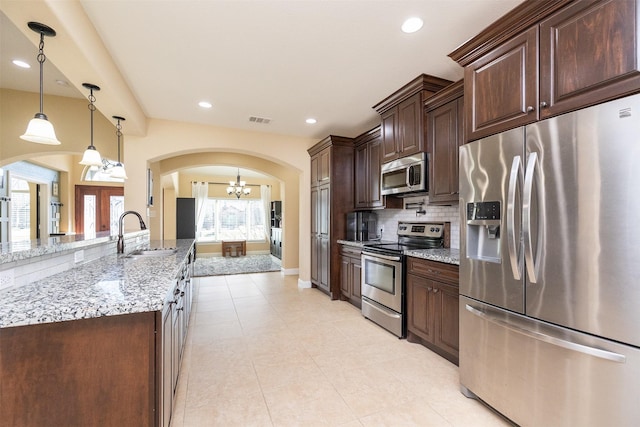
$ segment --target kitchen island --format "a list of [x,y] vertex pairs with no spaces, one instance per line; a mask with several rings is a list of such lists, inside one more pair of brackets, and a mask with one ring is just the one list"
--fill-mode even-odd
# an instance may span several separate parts
[[171,405],[191,304],[190,266],[194,258],[194,247],[192,239],[160,242],[149,241],[148,247],[175,247],[175,253],[161,256],[130,256],[114,253],[37,281],[4,289],[0,313],[0,410],[3,424],[25,426],[58,425],[72,426],[108,425],[167,425],[171,415]]

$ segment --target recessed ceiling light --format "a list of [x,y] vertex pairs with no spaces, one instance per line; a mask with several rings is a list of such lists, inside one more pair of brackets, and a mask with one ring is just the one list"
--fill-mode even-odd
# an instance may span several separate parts
[[317,120],[313,118],[309,118],[304,121],[308,124],[313,124],[317,123]]
[[17,59],[12,61],[13,64],[19,67],[27,69],[32,67],[26,62],[21,60],[17,60]]
[[408,33],[412,33],[417,31],[421,29],[423,25],[423,20],[417,17],[412,17],[408,19],[403,23],[401,28],[403,32]]
[[55,81],[57,85],[65,87],[68,87],[69,85],[69,83],[67,81],[59,79],[58,79]]
[[204,101],[202,101],[198,103],[199,106],[203,108],[212,108],[212,104],[210,102]]

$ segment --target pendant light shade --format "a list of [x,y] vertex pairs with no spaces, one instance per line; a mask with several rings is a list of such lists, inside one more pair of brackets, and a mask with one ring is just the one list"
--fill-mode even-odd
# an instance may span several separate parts
[[49,145],[60,145],[61,143],[57,138],[52,124],[44,114],[37,113],[35,117],[30,120],[25,134],[21,135],[20,138],[26,141]]
[[43,24],[35,22],[29,22],[28,25],[30,29],[40,35],[39,51],[37,58],[40,68],[40,111],[36,113],[34,118],[30,120],[26,132],[19,137],[26,141],[42,144],[53,145],[60,145],[61,143],[57,138],[52,124],[48,120],[47,116],[43,112],[43,65],[46,60],[44,53],[44,36],[54,37],[56,34],[55,30]]
[[110,169],[110,173],[111,177],[121,179],[128,179],[125,171],[124,166],[121,162],[120,155],[120,145],[122,133],[121,131],[122,127],[121,125],[121,121],[125,121],[125,117],[116,116],[112,116],[117,122],[116,128],[117,142],[117,148],[118,156],[116,165]]
[[89,146],[85,151],[82,159],[79,163],[83,165],[101,167],[102,165],[102,160],[100,155],[98,151],[93,146]]
[[85,165],[95,167],[102,167],[103,163],[101,157],[99,153],[96,149],[93,143],[93,120],[94,112],[96,108],[94,104],[95,100],[93,93],[94,90],[99,92],[100,88],[98,86],[88,83],[83,83],[83,87],[84,87],[90,90],[90,94],[88,98],[90,102],[88,107],[90,111],[91,122],[90,123],[90,144],[87,148],[80,163],[81,165]]

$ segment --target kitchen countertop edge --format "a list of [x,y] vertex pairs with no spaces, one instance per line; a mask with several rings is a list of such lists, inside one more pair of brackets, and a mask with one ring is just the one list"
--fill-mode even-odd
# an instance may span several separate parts
[[135,258],[120,254],[107,255],[97,260],[28,284],[5,289],[3,296],[3,303],[0,307],[0,329],[5,328],[92,318],[125,314],[130,314],[162,310],[170,289],[175,285],[176,278],[188,254],[195,242],[191,238],[171,241],[150,241],[149,249],[164,247],[176,247],[175,255]]

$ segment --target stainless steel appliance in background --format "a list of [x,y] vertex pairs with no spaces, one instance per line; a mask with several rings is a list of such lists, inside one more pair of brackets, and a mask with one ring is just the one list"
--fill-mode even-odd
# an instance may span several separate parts
[[413,249],[425,249],[442,247],[444,242],[444,223],[420,223],[398,222],[398,243],[365,244],[361,257],[362,272],[361,276],[362,312],[363,316],[371,320],[402,339],[406,336],[406,319],[405,298],[406,288],[404,280],[405,272],[405,251]]
[[398,196],[411,195],[428,192],[428,184],[427,180],[428,174],[427,154],[423,152],[417,154],[408,156],[385,163],[381,165],[381,195],[393,195]]
[[640,179],[640,95],[635,95],[532,124],[467,144],[460,148],[460,202],[461,224],[460,297],[460,380],[463,393],[471,397],[475,395],[521,426],[620,426],[637,425],[640,415],[640,261],[640,197],[636,194]]
[[377,215],[375,212],[363,211],[353,212],[347,213],[347,229],[346,240],[353,241],[366,241],[377,240],[380,238],[377,227]]

